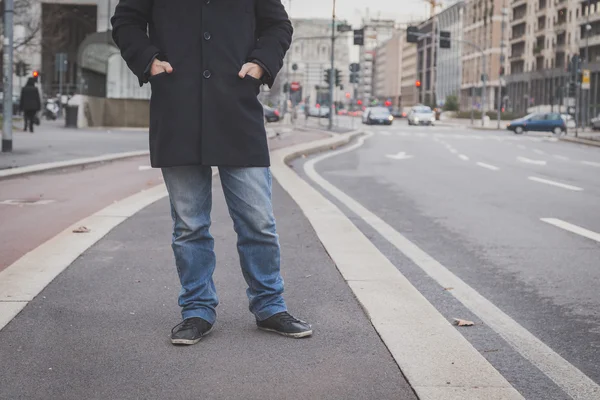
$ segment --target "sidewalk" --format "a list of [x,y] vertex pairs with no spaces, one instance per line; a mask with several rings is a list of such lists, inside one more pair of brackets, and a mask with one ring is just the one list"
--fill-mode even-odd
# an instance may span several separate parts
[[169,329],[180,320],[176,301],[179,288],[169,242],[171,226],[167,199],[162,199],[121,224],[80,257],[45,289],[12,321],[0,333],[0,367],[3,371],[0,398],[21,399],[173,399],[196,398],[221,399],[417,399],[397,366],[296,204],[275,181],[273,195],[282,247],[283,273],[286,283],[286,300],[291,311],[314,324],[315,336],[309,339],[293,340],[258,331],[249,312],[235,247],[235,238],[217,176],[213,184],[213,232],[218,261],[215,278],[220,297],[219,316],[215,332],[193,347],[173,347],[168,340]]

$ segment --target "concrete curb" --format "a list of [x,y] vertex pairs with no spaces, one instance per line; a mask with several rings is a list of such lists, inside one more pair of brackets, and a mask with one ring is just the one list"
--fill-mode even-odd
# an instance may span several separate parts
[[124,159],[149,155],[149,150],[143,150],[141,151],[135,151],[119,153],[107,154],[100,156],[75,159],[64,161],[36,164],[28,166],[14,168],[10,169],[0,170],[0,180],[12,178],[37,173],[50,171],[59,169],[77,167]]
[[326,250],[360,303],[371,322],[420,399],[453,400],[461,398],[495,400],[524,399],[497,370],[456,330],[374,245],[339,208],[285,164],[297,156],[337,147],[346,144],[361,132],[356,131],[348,135],[338,136],[307,144],[303,144],[274,152],[271,166],[274,177],[298,205],[310,222]]
[[600,141],[597,141],[588,139],[569,137],[561,137],[560,140],[563,141],[587,145],[589,146],[600,147]]

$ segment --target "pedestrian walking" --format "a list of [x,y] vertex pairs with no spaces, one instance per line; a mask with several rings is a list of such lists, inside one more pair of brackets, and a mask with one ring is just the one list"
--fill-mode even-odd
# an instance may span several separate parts
[[211,190],[212,166],[217,166],[227,205],[238,237],[237,246],[243,275],[248,285],[249,310],[254,314],[258,328],[296,338],[312,335],[311,325],[289,314],[282,296],[284,285],[280,272],[280,247],[272,205],[270,162],[262,107],[257,98],[261,84],[272,86],[291,42],[293,28],[280,0],[204,0],[200,1],[144,0],[120,0],[112,19],[113,37],[129,67],[138,78],[140,86],[149,81],[152,91],[150,106],[150,153],[152,166],[161,168],[169,194],[174,227],[172,246],[182,288],[179,299],[183,320],[171,330],[172,344],[194,344],[211,331],[216,319],[217,294],[212,275],[216,265],[213,239],[209,231],[212,200]]
[[21,90],[20,103],[20,108],[24,115],[24,131],[34,132],[34,125],[37,118],[37,112],[41,110],[41,103],[40,94],[37,87],[36,88],[34,78],[29,78],[26,84]]

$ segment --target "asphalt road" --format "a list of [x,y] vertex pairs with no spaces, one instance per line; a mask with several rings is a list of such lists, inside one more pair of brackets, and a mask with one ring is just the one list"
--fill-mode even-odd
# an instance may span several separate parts
[[[409,127],[402,120],[389,127],[364,127],[374,134],[358,149],[320,161],[316,166],[317,173],[365,207],[421,248],[563,358],[565,363],[578,369],[594,381],[600,384],[600,268],[600,149],[562,142],[548,136],[531,134],[518,136],[505,132],[477,131],[438,127]],[[483,323],[476,313],[451,295],[453,288],[443,288],[363,219],[352,212],[320,187],[321,192],[334,201],[445,317],[472,319],[477,325],[460,331],[527,399],[568,399],[565,388],[555,382],[562,372],[542,359],[534,360],[526,339],[518,349],[501,336],[511,329],[500,332]],[[302,161],[298,161],[294,170],[301,171]],[[478,314],[484,319],[495,316]]]

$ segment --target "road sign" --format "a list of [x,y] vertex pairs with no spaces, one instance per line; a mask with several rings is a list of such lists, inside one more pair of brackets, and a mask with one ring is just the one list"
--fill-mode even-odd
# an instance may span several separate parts
[[356,72],[360,71],[360,64],[356,63],[351,63],[349,66],[350,73],[351,72]]
[[298,82],[292,82],[290,86],[291,91],[298,91],[300,88],[300,83]]
[[586,89],[590,89],[590,70],[588,69],[583,69],[582,72],[582,76],[581,89],[588,90]]

